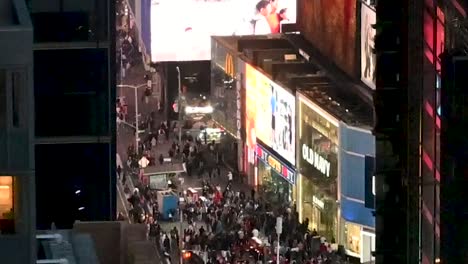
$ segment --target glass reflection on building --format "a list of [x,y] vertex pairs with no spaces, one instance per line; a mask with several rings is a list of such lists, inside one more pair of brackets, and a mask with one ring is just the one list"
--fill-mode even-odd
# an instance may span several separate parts
[[338,206],[337,202],[338,158],[338,123],[312,109],[312,105],[299,99],[299,118],[300,122],[298,148],[298,166],[300,174],[300,190],[299,201],[301,210],[300,215],[303,221],[308,220],[310,229],[315,229],[321,235],[326,237],[330,241],[336,239],[338,230]]
[[233,170],[242,170],[242,149],[241,138],[242,110],[241,106],[242,98],[242,89],[240,80],[242,73],[242,63],[237,57],[234,52],[228,49],[222,41],[212,37],[211,83],[211,100],[213,108],[212,118],[217,124],[221,128],[227,132],[220,140],[220,150],[224,163],[229,165]]

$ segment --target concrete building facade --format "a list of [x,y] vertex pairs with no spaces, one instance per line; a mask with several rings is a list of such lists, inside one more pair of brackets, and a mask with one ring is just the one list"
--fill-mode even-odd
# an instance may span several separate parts
[[0,7],[0,142],[0,262],[5,264],[22,263],[35,263],[35,183],[34,160],[34,110],[33,87],[33,56],[32,52],[33,38],[32,24],[24,1],[18,0],[0,0]]

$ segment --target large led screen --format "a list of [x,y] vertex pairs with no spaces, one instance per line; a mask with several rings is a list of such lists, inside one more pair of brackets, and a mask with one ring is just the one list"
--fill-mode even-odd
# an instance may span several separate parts
[[151,6],[151,57],[153,62],[164,61],[177,61],[210,60],[211,56],[210,47],[210,36],[251,35],[258,35],[279,33],[281,23],[296,23],[296,0],[178,0],[153,0]]
[[307,40],[311,42],[316,47],[327,57],[348,74],[353,77],[359,78],[359,63],[356,58],[358,45],[356,35],[359,29],[356,18],[357,14],[356,9],[358,0],[304,0],[298,1],[297,16],[297,23],[300,30]]
[[374,49],[374,45],[375,29],[371,26],[376,23],[376,13],[370,7],[363,3],[361,10],[361,80],[368,86],[373,89],[375,89],[376,73],[375,69],[376,63],[376,56],[373,51]]
[[246,126],[247,144],[250,149],[255,149],[257,138],[270,147],[292,164],[295,165],[295,97],[285,89],[276,84],[267,77],[253,68],[252,66],[246,65]]

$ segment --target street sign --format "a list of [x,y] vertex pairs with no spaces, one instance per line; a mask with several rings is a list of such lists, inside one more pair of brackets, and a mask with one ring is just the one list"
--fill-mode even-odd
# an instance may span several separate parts
[[277,234],[281,234],[282,233],[282,229],[283,221],[282,217],[277,217],[276,220],[276,228],[275,226]]

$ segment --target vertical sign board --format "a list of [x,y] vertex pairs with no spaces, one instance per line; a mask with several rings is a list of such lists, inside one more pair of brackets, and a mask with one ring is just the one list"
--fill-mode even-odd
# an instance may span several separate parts
[[366,208],[375,209],[375,178],[374,174],[375,168],[375,158],[367,155],[365,157],[365,206]]

